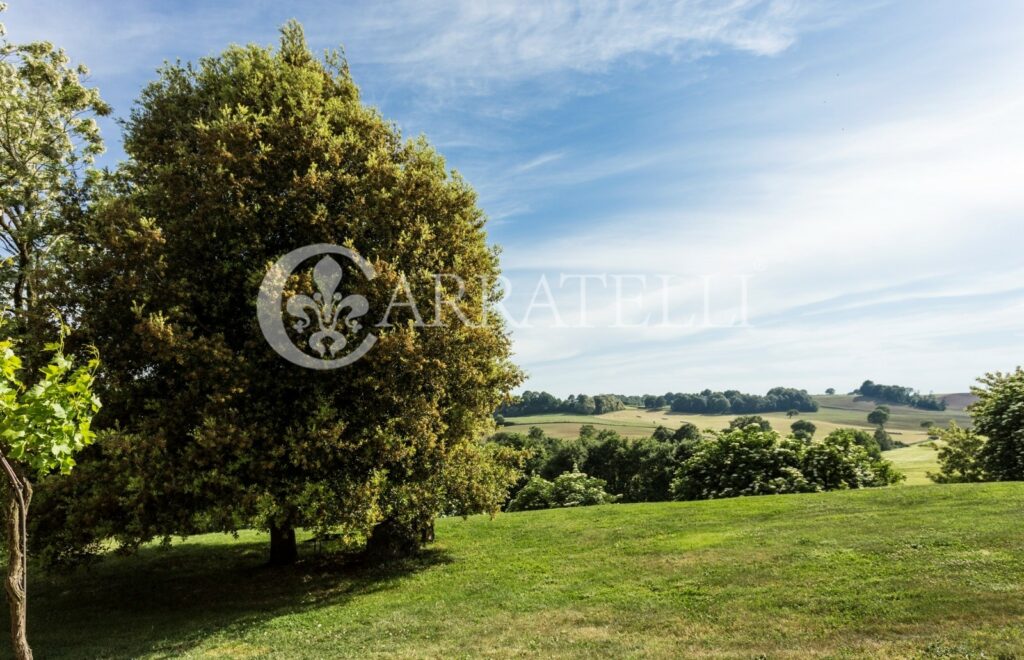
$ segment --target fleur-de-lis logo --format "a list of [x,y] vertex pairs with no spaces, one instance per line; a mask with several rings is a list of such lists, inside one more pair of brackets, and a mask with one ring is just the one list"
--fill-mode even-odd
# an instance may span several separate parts
[[307,342],[310,348],[322,357],[329,353],[332,358],[348,343],[345,337],[338,329],[339,321],[352,331],[357,332],[362,327],[356,319],[366,313],[369,307],[365,297],[355,294],[344,297],[338,288],[343,278],[343,269],[331,256],[324,256],[315,266],[313,272],[313,280],[317,290],[311,297],[303,294],[292,295],[285,304],[288,314],[297,319],[293,324],[293,328],[302,335],[311,324],[310,312],[316,321],[318,330],[310,334]]
[[[257,305],[257,314],[260,328],[271,347],[279,354],[295,364],[312,369],[331,369],[353,363],[367,353],[377,340],[375,335],[367,333],[353,350],[345,352],[353,335],[364,329],[357,319],[368,313],[369,305],[365,297],[357,294],[345,295],[341,289],[344,272],[340,264],[331,255],[341,255],[354,263],[365,278],[371,281],[376,275],[374,267],[351,249],[331,244],[316,244],[294,250],[283,257],[269,269],[261,285]],[[284,290],[289,278],[304,261],[322,255],[311,273],[316,291],[299,293],[284,299]],[[306,345],[315,355],[307,352],[294,342],[292,333],[298,333]],[[287,315],[292,332],[286,326]]]

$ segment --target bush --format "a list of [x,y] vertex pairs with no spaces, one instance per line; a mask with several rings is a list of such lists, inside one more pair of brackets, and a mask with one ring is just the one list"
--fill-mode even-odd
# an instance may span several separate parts
[[884,428],[880,426],[874,432],[874,440],[882,451],[888,451],[904,444],[894,440],[891,436]]
[[560,474],[553,482],[552,497],[551,503],[553,507],[563,507],[584,506],[610,503],[616,501],[617,497],[609,494],[604,490],[605,482],[600,479],[589,476],[575,469],[574,471]]
[[826,436],[826,441],[831,440],[837,441],[844,440],[848,440],[864,448],[872,458],[876,459],[881,458],[881,449],[874,435],[860,429],[846,428],[837,429]]
[[507,511],[519,511],[545,509],[551,507],[553,488],[553,483],[535,475],[528,480],[511,501],[507,507]]

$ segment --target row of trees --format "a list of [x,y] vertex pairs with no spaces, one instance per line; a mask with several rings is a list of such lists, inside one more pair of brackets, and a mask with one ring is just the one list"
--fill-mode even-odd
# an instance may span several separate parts
[[947,405],[945,401],[937,398],[933,394],[923,395],[911,388],[897,385],[885,385],[877,384],[870,380],[866,380],[854,393],[879,402],[909,406],[925,410],[945,411]]
[[[673,394],[662,397],[673,412],[704,414],[746,414],[768,412],[786,412],[793,410],[800,412],[817,412],[818,404],[806,390],[781,387],[771,388],[765,395],[748,394],[733,390],[714,392],[708,390],[695,394]],[[649,401],[645,399],[645,405],[652,408],[658,407],[659,400]]]
[[763,395],[749,394],[733,390],[718,392],[707,390],[693,394],[667,392],[663,395],[625,395],[605,394],[592,396],[584,394],[570,395],[565,399],[561,399],[547,392],[526,391],[502,404],[496,413],[505,417],[557,413],[598,414],[624,409],[626,405],[655,409],[670,407],[673,412],[700,414],[747,414],[767,412],[817,412],[818,404],[807,391],[776,386]]
[[[546,436],[540,428],[534,426],[527,435],[502,432],[493,437],[497,444],[527,453],[524,475],[512,490],[508,510],[574,505],[557,496],[573,483],[576,491],[589,493],[585,503],[663,501],[677,499],[702,499],[748,495],[884,486],[896,482],[902,478],[882,456],[880,448],[870,433],[853,429],[838,429],[816,443],[812,440],[816,430],[812,423],[802,420],[794,423],[792,436],[782,437],[772,429],[767,421],[756,416],[736,418],[724,432],[702,431],[688,423],[673,431],[661,426],[650,438],[628,439],[613,431],[584,426],[576,439],[560,439]],[[566,481],[563,475],[576,475]]]
[[588,415],[605,413],[625,409],[625,403],[619,395],[609,394],[588,395],[584,394],[570,395],[565,399],[561,399],[547,392],[536,392],[527,390],[518,396],[511,397],[499,407],[497,414],[504,417],[561,413],[567,413]]

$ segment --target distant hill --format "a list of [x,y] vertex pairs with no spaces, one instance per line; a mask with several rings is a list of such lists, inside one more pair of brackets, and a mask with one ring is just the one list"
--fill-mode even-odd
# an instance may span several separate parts
[[948,409],[964,410],[969,405],[977,401],[979,397],[970,393],[955,393],[951,394],[940,395],[939,398],[946,403]]

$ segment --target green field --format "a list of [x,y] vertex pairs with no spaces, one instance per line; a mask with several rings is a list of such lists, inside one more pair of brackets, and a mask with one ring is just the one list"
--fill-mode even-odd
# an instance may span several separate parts
[[883,457],[892,462],[895,466],[906,478],[904,485],[923,485],[933,483],[926,474],[930,472],[937,473],[939,469],[936,450],[932,442],[921,442],[910,446],[894,449],[884,453]]
[[149,657],[155,658],[497,657],[674,657],[699,655],[723,657],[1007,657],[1024,652],[1024,535],[1019,534],[1024,484],[1000,484],[912,487],[696,502],[600,506],[439,521],[436,544],[420,559],[377,570],[328,564],[304,544],[301,564],[285,570],[261,568],[266,538],[258,534],[200,537],[165,548],[147,548],[137,557],[113,557],[88,570],[61,577],[33,577],[30,628],[38,658]]

